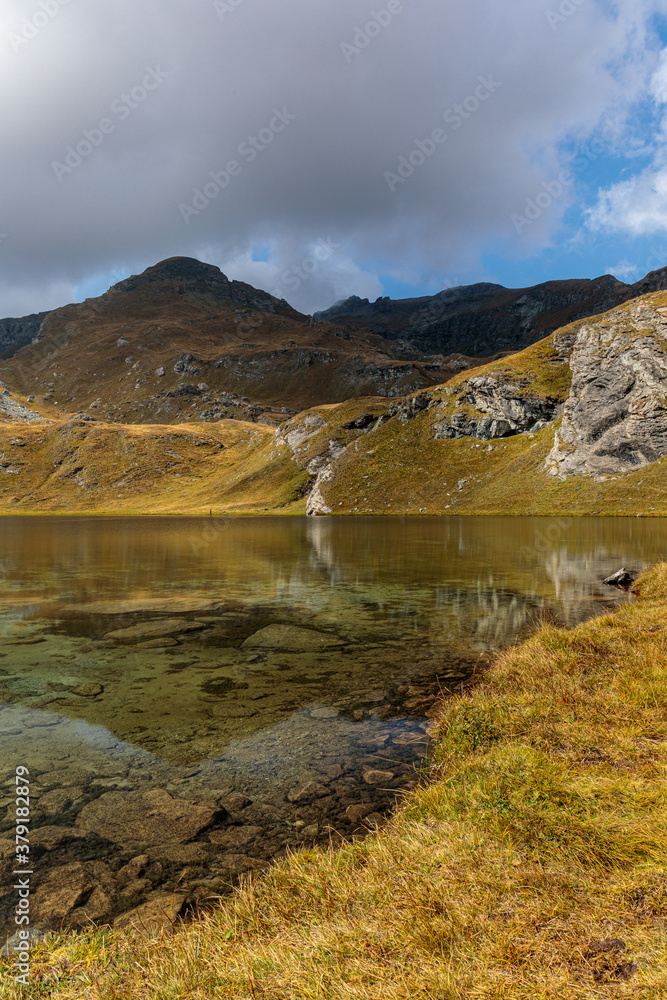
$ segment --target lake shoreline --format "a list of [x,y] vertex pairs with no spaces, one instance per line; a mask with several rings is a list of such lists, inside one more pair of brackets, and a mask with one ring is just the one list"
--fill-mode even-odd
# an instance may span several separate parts
[[193,996],[290,997],[306,1000],[348,992],[371,998],[381,990],[397,1000],[425,1000],[434,996],[567,1000],[605,994],[613,984],[617,995],[650,998],[666,987],[667,945],[662,928],[665,906],[662,872],[667,861],[664,810],[667,731],[662,708],[667,696],[667,566],[660,566],[639,580],[639,600],[568,630],[547,625],[525,643],[501,654],[473,691],[445,704],[430,752],[430,776],[380,832],[359,843],[328,851],[305,851],[279,863],[240,890],[218,913],[178,929],[174,935],[147,940],[128,932],[93,931],[37,946],[34,953],[32,985],[18,992],[5,965],[7,997],[42,995],[45,984],[53,1000],[74,1000],[85,984],[100,996],[139,1000],[177,996],[187,989]]

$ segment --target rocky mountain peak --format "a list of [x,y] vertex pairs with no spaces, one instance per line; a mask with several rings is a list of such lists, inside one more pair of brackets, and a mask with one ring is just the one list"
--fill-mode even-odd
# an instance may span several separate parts
[[114,285],[101,300],[112,301],[116,306],[126,295],[165,299],[172,296],[184,296],[192,299],[205,300],[212,304],[227,303],[251,308],[261,312],[288,315],[295,317],[300,315],[285,302],[244,282],[232,281],[216,266],[202,262],[194,258],[178,256],[166,259],[148,268],[141,275],[134,275]]

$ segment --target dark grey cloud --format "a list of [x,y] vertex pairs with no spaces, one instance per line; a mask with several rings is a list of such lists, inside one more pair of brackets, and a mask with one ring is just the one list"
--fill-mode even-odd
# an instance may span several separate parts
[[[0,316],[56,306],[95,275],[124,274],[178,253],[206,257],[237,277],[282,293],[298,307],[313,310],[349,293],[379,294],[378,268],[408,279],[415,274],[443,275],[473,268],[481,249],[499,239],[523,252],[548,240],[568,198],[521,236],[513,232],[510,217],[559,167],[559,144],[568,136],[591,133],[609,114],[623,115],[655,67],[658,54],[645,26],[664,2],[619,0],[613,17],[597,0],[516,0],[511,4],[490,0],[323,0],[200,0],[187,4],[173,0],[5,0],[0,17],[0,102],[3,130],[0,196]],[[253,260],[252,247],[268,246],[270,260]]]

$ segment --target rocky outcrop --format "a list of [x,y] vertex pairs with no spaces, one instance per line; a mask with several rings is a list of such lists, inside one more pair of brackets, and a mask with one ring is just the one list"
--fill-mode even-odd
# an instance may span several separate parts
[[459,352],[471,356],[490,356],[497,352],[519,350],[545,337],[557,329],[578,319],[604,312],[648,292],[667,288],[667,269],[659,269],[633,285],[627,285],[608,275],[591,280],[553,281],[522,289],[509,289],[497,284],[483,283],[447,289],[434,296],[400,300],[383,297],[373,302],[353,296],[315,315],[322,319],[346,324],[351,329],[368,329],[388,339],[399,338],[427,353],[438,352],[444,354]]
[[38,337],[41,326],[49,312],[42,312],[19,318],[12,318],[0,320],[0,356],[4,358],[12,357],[15,353]]
[[632,471],[667,455],[667,308],[660,308],[665,296],[660,296],[654,302],[644,300],[621,308],[598,320],[580,327],[570,362],[573,375],[571,393],[565,405],[563,421],[547,461],[547,469],[551,475],[563,477],[573,474],[608,475]]
[[530,392],[531,379],[509,380],[499,375],[486,375],[469,378],[463,393],[457,399],[457,405],[463,408],[435,425],[435,439],[445,439],[469,436],[485,440],[511,436],[515,434],[539,429],[554,418],[560,402],[552,397],[542,397]]

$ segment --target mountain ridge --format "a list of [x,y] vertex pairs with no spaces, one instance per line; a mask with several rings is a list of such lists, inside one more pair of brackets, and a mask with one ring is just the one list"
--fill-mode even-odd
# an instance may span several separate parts
[[315,314],[316,318],[345,324],[351,329],[366,328],[389,340],[398,336],[427,353],[449,353],[455,351],[472,356],[489,356],[498,352],[520,350],[575,320],[604,312],[633,298],[667,288],[667,267],[650,273],[630,286],[609,275],[604,275],[594,279],[570,279],[545,282],[516,290],[492,283],[480,283],[446,289],[432,296],[393,300],[385,296],[373,302],[353,296]]

